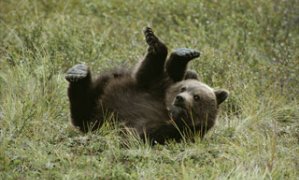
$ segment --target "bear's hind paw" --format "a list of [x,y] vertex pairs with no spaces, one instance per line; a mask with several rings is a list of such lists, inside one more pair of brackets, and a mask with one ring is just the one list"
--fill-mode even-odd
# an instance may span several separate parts
[[72,82],[76,82],[85,78],[88,76],[89,71],[88,67],[84,64],[78,64],[74,66],[68,70],[65,77],[67,81]]

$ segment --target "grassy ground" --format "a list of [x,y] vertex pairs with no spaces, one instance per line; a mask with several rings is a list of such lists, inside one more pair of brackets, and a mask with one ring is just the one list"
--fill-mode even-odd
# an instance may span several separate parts
[[[263,179],[299,179],[299,102],[299,0],[280,1],[276,0],[245,0],[197,1],[181,0],[169,1],[163,0],[139,1],[127,0],[96,1],[72,0],[65,1],[27,0],[20,1],[0,0],[0,179],[94,179],[98,178],[117,179]],[[134,65],[144,54],[146,47],[141,30],[147,25],[151,26],[170,48],[187,47],[199,49],[202,53],[201,58],[192,63],[191,68],[196,70],[201,76],[202,80],[213,87],[227,88],[231,93],[230,99],[224,103],[217,124],[204,140],[198,140],[194,143],[170,143],[166,145],[150,147],[133,139],[129,140],[128,148],[121,146],[121,140],[114,129],[107,125],[98,132],[85,135],[77,131],[70,125],[68,103],[66,93],[67,83],[64,79],[64,72],[75,63],[84,62],[91,66],[93,71],[99,71],[120,64]]]

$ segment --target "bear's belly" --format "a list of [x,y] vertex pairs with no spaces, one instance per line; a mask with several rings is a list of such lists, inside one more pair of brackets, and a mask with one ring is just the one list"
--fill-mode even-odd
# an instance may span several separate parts
[[114,113],[117,114],[117,119],[119,123],[127,127],[135,129],[139,135],[146,133],[150,133],[155,131],[166,124],[169,120],[168,112],[165,105],[164,101],[152,94],[145,91],[139,89],[132,85],[133,86],[127,85],[125,86],[116,86],[108,87],[102,97],[102,102],[105,108],[107,108]]

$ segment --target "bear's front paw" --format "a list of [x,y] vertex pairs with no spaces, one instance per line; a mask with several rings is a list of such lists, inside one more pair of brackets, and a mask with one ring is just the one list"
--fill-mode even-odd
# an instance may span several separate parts
[[157,37],[155,35],[153,31],[150,27],[146,27],[144,30],[144,34],[146,41],[149,46],[154,46],[159,43],[159,41]]
[[188,61],[189,61],[200,56],[200,52],[199,52],[196,50],[188,48],[178,48],[177,50],[176,48],[174,52],[172,52],[172,56],[176,58],[185,61],[183,60]]
[[89,71],[88,67],[84,64],[78,64],[74,66],[68,70],[65,77],[67,81],[72,82],[76,82],[85,78],[86,78],[89,72]]

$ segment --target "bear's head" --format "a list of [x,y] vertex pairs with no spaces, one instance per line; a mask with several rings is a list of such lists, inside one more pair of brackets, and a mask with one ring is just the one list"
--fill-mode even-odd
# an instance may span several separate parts
[[196,80],[189,79],[177,83],[173,85],[167,90],[166,95],[166,105],[169,112],[171,118],[181,130],[184,129],[188,129],[194,132],[199,132],[202,138],[206,132],[214,125],[217,115],[219,105],[228,98],[228,92],[225,90],[215,90],[200,81]]

